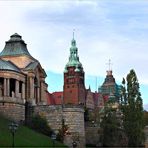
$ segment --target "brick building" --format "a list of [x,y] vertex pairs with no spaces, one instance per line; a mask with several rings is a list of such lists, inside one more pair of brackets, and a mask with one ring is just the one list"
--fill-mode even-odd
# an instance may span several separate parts
[[64,83],[63,90],[64,104],[74,104],[76,105],[81,104],[85,104],[85,74],[83,70],[83,67],[79,60],[78,52],[78,48],[76,46],[76,42],[74,38],[73,38],[71,42],[70,53],[69,60],[65,67],[64,74]]

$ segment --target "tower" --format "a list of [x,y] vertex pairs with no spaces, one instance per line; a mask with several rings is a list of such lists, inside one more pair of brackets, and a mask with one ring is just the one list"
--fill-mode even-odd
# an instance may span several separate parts
[[80,104],[84,104],[85,102],[85,79],[84,81],[85,74],[83,70],[82,64],[80,63],[78,53],[78,48],[76,46],[76,40],[74,39],[74,35],[73,33],[73,38],[71,42],[70,53],[69,60],[65,67],[64,74],[64,87],[63,85],[64,93],[63,95],[64,99],[64,104],[73,104],[77,105]]
[[119,85],[117,85],[114,77],[112,73],[112,71],[110,67],[111,67],[111,63],[109,59],[109,63],[107,63],[109,66],[109,70],[107,70],[107,74],[105,79],[104,82],[101,87],[101,91],[103,95],[104,96],[105,96],[109,99],[113,101],[118,101],[119,97]]

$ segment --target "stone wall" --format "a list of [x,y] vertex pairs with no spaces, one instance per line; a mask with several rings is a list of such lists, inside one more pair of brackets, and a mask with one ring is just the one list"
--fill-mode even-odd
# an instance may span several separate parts
[[148,148],[148,126],[145,126],[144,130],[145,136],[145,143],[144,141],[145,148]]
[[69,135],[66,136],[64,140],[64,143],[70,147],[72,147],[72,143],[75,141],[77,143],[77,147],[81,148],[85,147],[85,136],[84,119],[84,111],[83,107],[79,106],[66,106],[62,107],[61,105],[52,106],[54,105],[49,106],[45,105],[37,105],[39,106],[34,106],[33,109],[34,114],[41,114],[46,117],[47,120],[49,125],[52,129],[56,131],[60,128],[62,127],[62,119],[64,119],[65,123],[68,127],[68,131]]
[[82,107],[78,106],[72,106],[74,107],[69,106],[65,106],[63,109],[64,118],[65,120],[65,124],[68,125],[69,128],[68,131],[71,135],[70,134],[71,138],[71,140],[69,137],[69,140],[64,142],[70,147],[72,147],[72,143],[75,142],[77,143],[77,147],[81,148],[85,147],[85,135],[84,118],[84,109]]
[[60,104],[60,106],[56,105],[57,106],[52,105],[48,106],[49,105],[37,105],[39,106],[34,106],[33,108],[34,114],[39,114],[45,116],[47,120],[49,125],[52,129],[56,131],[57,130],[61,128],[62,124],[62,108]]
[[5,103],[7,102],[0,102],[0,114],[4,115],[6,117],[11,120],[18,122],[26,120],[25,119],[25,106],[22,104],[14,103],[12,102],[8,103],[10,102]]

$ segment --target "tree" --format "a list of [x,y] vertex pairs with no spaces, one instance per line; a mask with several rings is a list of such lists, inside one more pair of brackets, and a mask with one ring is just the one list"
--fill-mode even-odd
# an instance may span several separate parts
[[52,131],[49,125],[48,124],[48,123],[45,117],[38,114],[37,114],[33,116],[29,125],[28,126],[33,129],[37,131],[38,132],[42,133],[48,136],[50,136],[52,133]]
[[145,109],[144,114],[144,126],[148,126],[148,113]]
[[104,116],[101,123],[102,132],[101,139],[102,145],[106,147],[107,146],[111,147],[112,145],[112,147],[119,146],[126,146],[126,142],[124,141],[126,141],[125,136],[123,132],[122,126],[121,125],[122,123],[120,119],[121,119],[121,116],[118,114],[120,113],[118,109],[119,108],[112,108],[113,103],[107,102],[107,104],[105,106],[104,112]]
[[122,88],[121,93],[122,91],[121,98],[121,108],[123,115],[123,125],[126,135],[128,139],[128,146],[140,146],[143,144],[144,138],[144,134],[143,129],[144,131],[143,113],[143,102],[141,97],[141,93],[140,93],[138,80],[136,74],[134,70],[131,70],[129,74],[127,75],[126,80],[123,77],[122,85],[123,83]]
[[63,142],[64,142],[64,137],[67,135],[65,134],[70,134],[68,131],[69,128],[68,125],[65,124],[65,120],[63,118],[62,121],[62,127],[58,130],[57,139],[58,141]]

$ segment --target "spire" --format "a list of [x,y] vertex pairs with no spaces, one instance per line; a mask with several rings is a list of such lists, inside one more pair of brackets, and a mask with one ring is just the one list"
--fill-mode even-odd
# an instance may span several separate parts
[[110,58],[108,62],[109,63],[106,63],[108,66],[109,67],[107,71],[106,71],[108,76],[111,75],[112,75],[112,71],[111,66],[112,64]]
[[108,63],[106,63],[109,67],[108,71],[111,71],[111,66],[112,64],[110,58]]
[[74,38],[74,33],[75,29],[73,29],[73,37],[71,42],[71,46],[76,47],[76,42]]
[[92,91],[91,90],[91,89],[90,84],[88,90]]
[[75,71],[77,72],[81,72],[79,71],[83,70],[82,64],[79,62],[78,49],[76,46],[76,40],[74,38],[74,30],[73,32],[73,37],[71,41],[70,53],[69,60],[69,61],[66,65],[64,72],[68,71],[67,70],[67,67],[71,67],[74,66],[75,67]]

